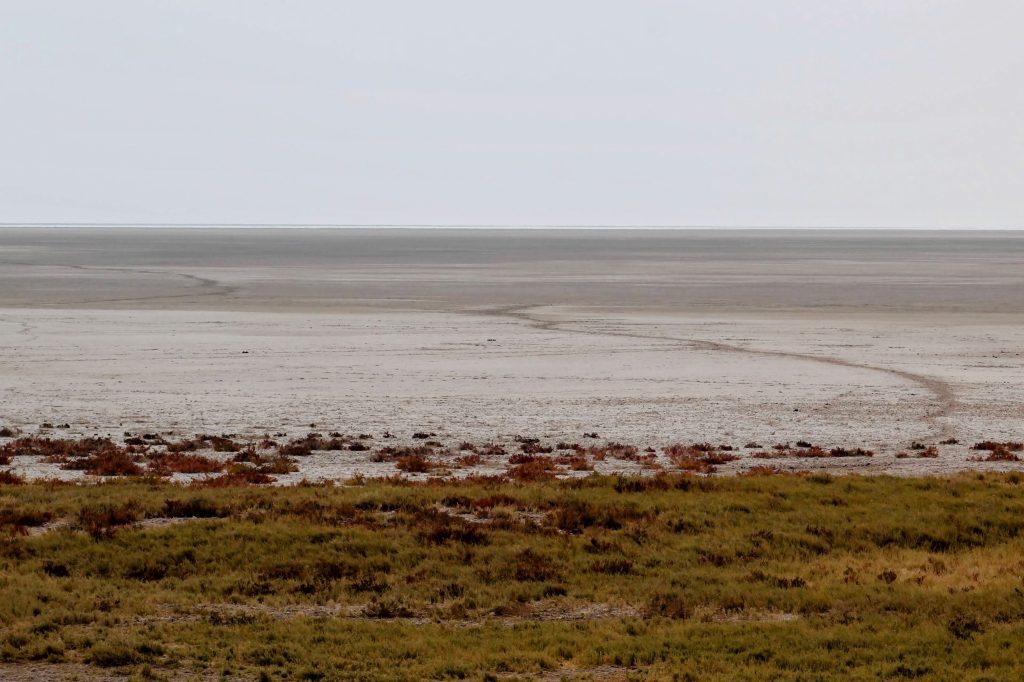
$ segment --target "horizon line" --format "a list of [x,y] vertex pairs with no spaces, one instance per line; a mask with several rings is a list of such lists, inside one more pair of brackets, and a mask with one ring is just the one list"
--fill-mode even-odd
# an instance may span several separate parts
[[896,230],[919,231],[1020,231],[1023,227],[895,226],[863,225],[673,225],[623,224],[526,224],[504,223],[486,224],[466,223],[303,223],[187,222],[80,222],[26,221],[22,222],[0,222],[0,228],[192,228],[271,229],[276,228],[301,229],[516,229],[547,230],[569,229],[576,230],[590,229],[611,230],[789,230]]

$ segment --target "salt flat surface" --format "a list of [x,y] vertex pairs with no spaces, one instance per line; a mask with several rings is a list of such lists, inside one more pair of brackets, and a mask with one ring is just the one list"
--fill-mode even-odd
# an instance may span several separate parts
[[[156,431],[302,435],[311,429],[363,433],[434,431],[444,443],[510,441],[516,434],[577,441],[585,431],[643,447],[704,440],[730,443],[796,441],[875,449],[876,458],[796,464],[902,473],[1019,465],[970,463],[967,445],[977,440],[1024,440],[1024,236],[1016,233],[642,232],[281,231],[275,230],[2,230],[0,238],[0,423],[34,434],[43,422],[71,425],[62,435]],[[303,463],[316,476],[381,475],[388,465],[347,454]],[[937,460],[893,458],[915,440],[932,444],[954,436],[965,445],[943,447]]]

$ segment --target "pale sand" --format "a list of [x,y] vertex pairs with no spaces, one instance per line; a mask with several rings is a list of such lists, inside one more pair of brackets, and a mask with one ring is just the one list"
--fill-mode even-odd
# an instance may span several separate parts
[[[42,422],[71,424],[61,435],[153,431],[305,434],[311,428],[357,433],[393,431],[403,443],[414,430],[435,431],[443,442],[511,440],[515,434],[579,441],[584,431],[643,447],[704,440],[739,445],[799,440],[877,450],[874,458],[766,462],[778,466],[906,473],[1024,467],[1013,463],[974,463],[966,446],[977,440],[1024,440],[1024,235],[1017,233],[622,233],[285,231],[106,231],[0,230],[0,422],[33,434]],[[301,476],[343,478],[355,472],[386,476],[394,469],[352,452],[304,461]],[[953,436],[964,445],[941,447],[938,459],[893,458],[915,440],[930,444]],[[31,475],[53,475],[58,469],[18,462]],[[746,460],[721,467],[726,472],[763,462]]]

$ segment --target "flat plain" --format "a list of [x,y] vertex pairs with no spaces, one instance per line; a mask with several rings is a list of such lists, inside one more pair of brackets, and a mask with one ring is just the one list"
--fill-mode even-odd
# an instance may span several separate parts
[[[874,458],[776,462],[781,467],[836,468],[902,474],[1010,467],[1004,462],[976,462],[971,443],[1020,439],[1024,393],[1024,235],[1015,232],[494,230],[67,229],[0,230],[0,427],[67,437],[157,432],[180,438],[200,433],[302,436],[311,431],[394,436],[403,443],[415,432],[430,432],[448,447],[465,440],[513,443],[516,435],[556,442],[595,432],[602,440],[658,449],[680,442],[785,444],[799,442],[872,450]],[[381,473],[367,458],[354,455],[304,461],[311,479]],[[32,477],[62,476],[58,468],[23,458],[16,470]],[[896,457],[915,444],[937,447],[937,457]],[[761,463],[743,457],[723,469],[730,472]]]
[[221,230],[97,229],[0,229],[0,678],[7,680],[697,680],[1020,679],[1024,673],[1024,520],[1024,233],[828,231]]

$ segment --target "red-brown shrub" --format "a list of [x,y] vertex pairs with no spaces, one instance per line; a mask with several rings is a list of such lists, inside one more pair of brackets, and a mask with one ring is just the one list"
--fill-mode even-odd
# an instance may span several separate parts
[[143,468],[132,459],[131,455],[123,449],[114,447],[114,448],[101,451],[86,457],[70,460],[64,463],[61,468],[67,470],[83,470],[87,475],[102,476],[138,476],[144,473]]
[[183,473],[187,474],[198,473],[210,473],[222,471],[225,465],[215,460],[199,455],[169,452],[152,455],[149,459],[148,466],[155,473],[165,476],[174,473]]
[[512,479],[522,481],[533,481],[553,479],[557,472],[557,468],[554,462],[549,458],[535,458],[531,460],[511,467],[506,472],[506,476]]
[[427,473],[435,465],[425,457],[419,454],[411,454],[399,457],[395,465],[400,470],[409,473]]

